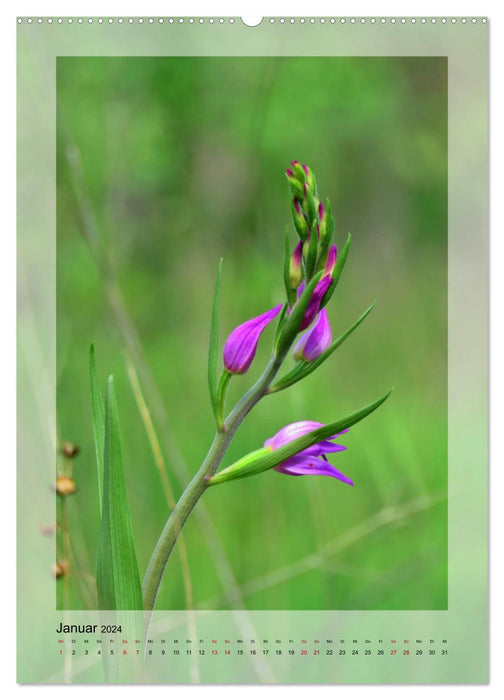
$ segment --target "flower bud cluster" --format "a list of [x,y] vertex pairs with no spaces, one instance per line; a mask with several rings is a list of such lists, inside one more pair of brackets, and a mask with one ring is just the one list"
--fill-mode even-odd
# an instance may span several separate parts
[[[294,356],[298,361],[311,362],[318,358],[331,344],[331,330],[326,312],[322,313],[336,283],[333,276],[337,261],[337,248],[332,242],[334,224],[329,199],[325,207],[319,199],[314,174],[307,165],[293,160],[286,173],[292,195],[292,217],[299,239],[292,253],[287,241],[286,259],[284,277],[287,296],[287,304],[280,319],[280,326],[297,306],[299,313],[299,322],[285,326],[283,333],[288,336],[282,346],[290,347],[300,332],[305,331],[296,344]],[[241,324],[229,336],[225,344],[223,356],[225,371],[230,374],[242,374],[248,371],[255,355],[259,338],[268,325],[280,313],[281,304]],[[309,285],[312,280],[309,299],[300,300],[304,291]]]
[[290,256],[286,269],[285,282],[287,297],[290,305],[294,306],[308,283],[317,273],[323,273],[315,288],[301,323],[299,330],[304,331],[315,321],[313,327],[305,333],[297,343],[294,355],[295,359],[310,362],[314,360],[329,347],[331,340],[331,331],[327,314],[323,308],[329,299],[331,289],[334,285],[333,273],[336,266],[337,256],[336,246],[332,242],[334,223],[329,200],[323,205],[319,198],[315,178],[312,171],[307,165],[295,160],[285,172],[293,196],[291,209],[294,226],[300,239]]
[[[334,222],[331,212],[331,205],[328,199],[325,207],[319,199],[315,178],[311,169],[305,164],[300,164],[296,159],[286,171],[286,175],[293,197],[291,210],[294,226],[300,240],[291,257],[290,291],[298,288],[303,279],[307,282],[319,271],[324,269],[329,254],[334,228]],[[297,250],[301,246],[302,256]]]

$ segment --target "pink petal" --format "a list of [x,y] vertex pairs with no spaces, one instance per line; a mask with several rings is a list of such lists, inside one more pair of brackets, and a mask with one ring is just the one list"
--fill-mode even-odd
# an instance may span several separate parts
[[223,352],[224,365],[229,372],[235,374],[243,374],[248,370],[254,358],[260,336],[267,326],[279,313],[283,305],[279,305],[255,318],[249,320],[234,329],[226,341]]
[[308,362],[314,361],[328,348],[332,340],[332,336],[331,329],[326,310],[322,309],[314,326],[301,336],[294,348],[293,355],[296,360],[302,359]]
[[281,464],[273,468],[278,472],[293,476],[314,475],[330,476],[338,479],[343,482],[353,486],[353,482],[341,472],[324,460],[312,457],[303,457],[298,455],[290,458]]

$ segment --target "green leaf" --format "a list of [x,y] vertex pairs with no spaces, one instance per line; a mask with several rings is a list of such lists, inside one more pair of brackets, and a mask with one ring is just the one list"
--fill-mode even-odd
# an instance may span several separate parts
[[346,262],[351,243],[351,234],[349,233],[345,244],[341,252],[338,256],[336,265],[332,276],[333,280],[322,300],[320,308],[326,306],[334,292],[337,285]]
[[354,323],[349,329],[341,335],[315,360],[311,362],[299,362],[295,367],[268,390],[268,393],[274,393],[283,390],[299,381],[310,374],[316,369],[343,343],[364,320],[374,308],[376,302],[373,302]]
[[135,550],[123,468],[118,413],[112,375],[108,380],[105,404],[105,419],[103,501],[101,524],[98,543],[97,564],[97,584],[99,609],[112,610],[141,610],[143,606],[140,580]]
[[98,478],[98,487],[100,515],[102,510],[103,490],[103,462],[105,435],[105,412],[103,400],[98,380],[97,374],[94,343],[90,346],[89,361],[89,368],[91,391],[92,417],[96,455]]
[[378,408],[390,396],[391,390],[384,396],[345,418],[312,431],[275,450],[269,450],[263,447],[246,456],[229,467],[223,470],[208,480],[207,485],[214,485],[222,482],[251,476],[275,467],[294,455],[323,440],[329,438],[358,423]]
[[208,382],[212,409],[217,422],[218,420],[219,411],[218,396],[217,367],[218,343],[218,307],[220,288],[223,259],[222,257],[219,262],[216,284],[215,288],[211,322],[210,338],[209,343],[208,366]]
[[323,276],[323,270],[315,275],[306,287],[297,301],[283,326],[277,345],[276,352],[276,356],[280,358],[284,357],[299,331],[300,326],[305,312],[314,290],[317,284]]

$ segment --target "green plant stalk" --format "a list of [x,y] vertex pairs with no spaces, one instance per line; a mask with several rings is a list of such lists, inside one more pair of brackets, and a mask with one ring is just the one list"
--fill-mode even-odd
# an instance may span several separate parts
[[211,447],[199,470],[187,487],[172,512],[155,547],[145,574],[142,590],[144,609],[153,611],[158,591],[168,560],[181,530],[206,488],[208,479],[212,477],[219,467],[235,432],[244,419],[261,398],[266,395],[271,384],[291,347],[299,331],[299,327],[313,292],[323,273],[319,271],[307,285],[284,326],[273,353],[262,375],[237,404],[226,419],[223,426],[219,427]]
[[153,611],[162,578],[175,543],[186,521],[207,487],[207,480],[216,473],[225,455],[234,434],[246,416],[267,392],[284,359],[285,353],[283,357],[273,355],[263,373],[254,385],[243,396],[226,419],[223,428],[216,433],[212,444],[199,470],[186,488],[172,512],[156,545],[147,568],[143,583],[143,605],[145,610]]

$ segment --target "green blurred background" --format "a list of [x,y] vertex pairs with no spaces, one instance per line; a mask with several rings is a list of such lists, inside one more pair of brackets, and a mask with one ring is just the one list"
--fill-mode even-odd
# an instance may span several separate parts
[[[58,429],[61,440],[71,440],[82,449],[73,462],[60,458],[59,473],[72,471],[79,491],[58,505],[60,557],[64,555],[67,524],[72,551],[69,574],[57,581],[57,607],[95,608],[94,573],[99,516],[88,375],[88,349],[94,341],[102,382],[110,372],[116,378],[129,497],[141,576],[170,510],[127,372],[125,349],[133,359],[159,439],[175,499],[202,462],[215,430],[205,381],[210,312],[218,258],[225,257],[220,309],[221,342],[236,325],[283,300],[282,266],[285,225],[290,225],[290,199],[284,171],[293,158],[311,165],[322,197],[331,197],[339,248],[350,230],[353,242],[344,275],[328,308],[334,337],[345,330],[375,298],[378,303],[369,318],[326,364],[301,384],[260,402],[239,430],[223,465],[258,447],[286,423],[306,419],[329,422],[363,406],[394,386],[394,394],[382,408],[350,431],[342,441],[350,449],[330,459],[355,482],[354,488],[324,477],[292,478],[273,472],[211,488],[184,529],[191,586],[190,603],[202,608],[299,609],[446,609],[447,603],[447,72],[444,58],[82,58],[57,60],[57,205]],[[168,564],[157,607],[176,610],[187,606],[187,583],[177,551]],[[232,382],[229,399],[236,400],[260,372],[270,348],[272,330],[263,338],[250,372]]]

